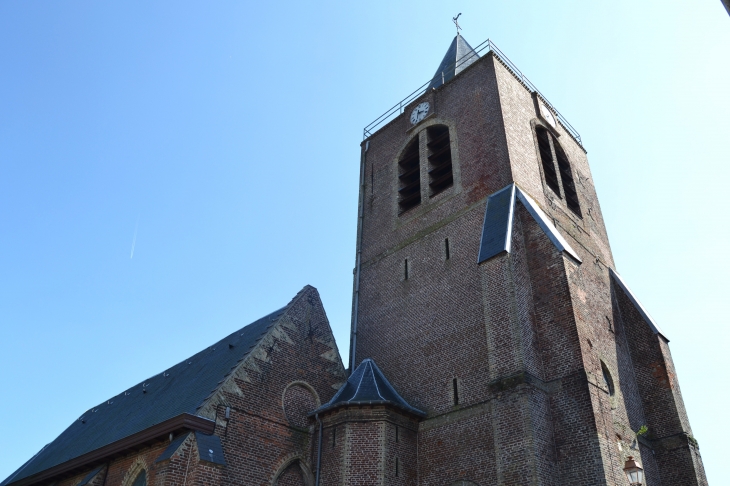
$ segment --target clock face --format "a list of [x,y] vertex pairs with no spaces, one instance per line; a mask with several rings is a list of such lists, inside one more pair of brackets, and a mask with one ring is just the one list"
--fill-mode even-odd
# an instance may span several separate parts
[[551,126],[556,127],[556,123],[554,118],[551,112],[541,103],[540,104],[540,110],[541,114],[543,117]]
[[426,117],[429,111],[430,105],[428,102],[422,102],[414,108],[411,114],[410,119],[411,123],[415,125]]

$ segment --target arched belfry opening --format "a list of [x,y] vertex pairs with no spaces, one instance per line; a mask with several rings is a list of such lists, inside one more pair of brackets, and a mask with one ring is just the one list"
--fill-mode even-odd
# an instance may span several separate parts
[[554,140],[554,145],[557,162],[567,206],[571,210],[578,215],[581,216],[580,206],[570,164],[568,160],[567,156],[557,140]]
[[402,213],[420,204],[421,200],[420,163],[419,136],[415,136],[405,149],[398,162],[399,168],[399,183],[398,196],[399,212]]
[[558,179],[553,159],[550,141],[550,136],[545,128],[539,126],[535,128],[538,142],[538,148],[546,184],[559,197],[561,197]]
[[535,129],[540,160],[542,166],[545,182],[549,189],[560,198],[565,200],[567,207],[578,216],[582,216],[577,191],[572,173],[572,169],[568,158],[564,150],[554,135],[549,132],[545,127],[537,125]]
[[429,170],[428,168],[430,197],[437,195],[453,185],[453,173],[451,147],[449,129],[446,125],[435,125],[427,128],[427,138]]

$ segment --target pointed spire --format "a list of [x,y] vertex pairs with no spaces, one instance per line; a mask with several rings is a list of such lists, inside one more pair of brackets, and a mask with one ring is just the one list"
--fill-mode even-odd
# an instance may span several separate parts
[[463,37],[457,32],[457,33],[429,85],[429,89],[438,87],[447,82],[477,60],[479,56]]
[[346,382],[328,403],[325,404],[309,414],[320,413],[338,407],[353,404],[389,404],[419,416],[426,416],[424,412],[408,404],[396,391],[372,359],[368,358],[363,360],[360,364],[352,373]]

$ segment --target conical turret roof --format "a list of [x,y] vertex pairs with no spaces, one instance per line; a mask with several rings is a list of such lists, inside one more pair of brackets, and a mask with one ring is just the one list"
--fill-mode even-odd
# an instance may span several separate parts
[[424,412],[408,404],[396,391],[372,359],[367,358],[363,360],[350,376],[346,382],[329,402],[310,413],[310,415],[346,405],[354,405],[389,404],[419,416],[426,416]]
[[479,56],[463,37],[459,34],[457,34],[451,44],[429,85],[429,89],[440,86],[451,79],[477,60]]

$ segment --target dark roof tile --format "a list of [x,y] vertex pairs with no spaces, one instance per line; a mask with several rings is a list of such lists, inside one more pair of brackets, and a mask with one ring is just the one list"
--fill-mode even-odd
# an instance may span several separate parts
[[340,389],[331,400],[309,414],[311,415],[347,405],[368,404],[389,404],[419,416],[426,416],[424,412],[408,404],[396,391],[372,359],[368,358],[363,360]]
[[[289,307],[291,301],[287,306],[257,320],[191,357],[160,373],[149,378],[114,397],[90,409],[30,460],[2,482],[0,486],[8,485],[110,444],[181,414],[187,413],[195,415],[198,409],[230,372],[242,361]],[[310,286],[306,286],[293,298],[292,303]]]
[[429,85],[429,89],[437,87],[449,81],[458,74],[477,60],[479,56],[461,35],[457,34],[437,70]]

